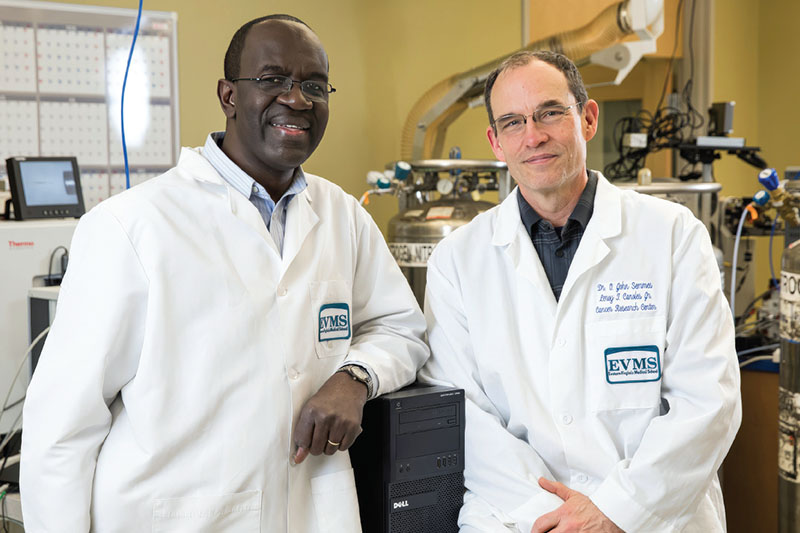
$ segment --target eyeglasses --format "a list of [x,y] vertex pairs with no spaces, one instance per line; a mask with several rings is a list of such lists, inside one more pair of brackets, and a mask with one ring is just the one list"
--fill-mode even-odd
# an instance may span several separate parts
[[266,75],[261,77],[248,77],[236,78],[228,80],[232,82],[241,81],[255,81],[260,89],[267,94],[274,95],[284,94],[291,91],[295,83],[299,84],[303,94],[311,101],[324,102],[328,101],[329,94],[337,91],[330,83],[308,80],[302,81],[294,80],[289,77],[280,75]]
[[518,135],[524,132],[528,116],[536,123],[543,126],[553,125],[561,121],[571,108],[581,106],[584,102],[578,102],[569,106],[557,105],[551,105],[540,108],[530,115],[516,114],[510,114],[502,116],[494,120],[493,125],[499,134],[510,136]]

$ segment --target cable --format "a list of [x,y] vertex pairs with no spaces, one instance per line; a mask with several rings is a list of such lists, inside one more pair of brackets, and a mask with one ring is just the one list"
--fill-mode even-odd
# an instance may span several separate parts
[[[22,411],[20,411],[11,426],[5,437],[1,443],[0,441],[0,453],[2,453],[5,447],[13,438],[17,432],[20,428],[22,416]],[[0,468],[0,472],[2,472],[2,468]]]
[[126,189],[130,189],[130,182],[129,167],[126,140],[125,136],[124,115],[124,103],[126,86],[132,57],[134,50],[139,30],[142,12],[143,0],[139,0],[139,4],[137,17],[131,46],[128,58],[122,87],[121,98],[121,136],[124,160],[126,179]]
[[768,360],[772,360],[772,355],[767,355],[765,356],[759,356],[748,359],[744,361],[739,364],[740,368],[741,368],[755,362]]
[[[50,327],[48,326],[35,338],[27,349],[20,362],[14,377],[12,380],[0,411],[0,422],[8,406],[8,401],[11,395],[13,388],[26,361],[32,350],[49,331]],[[0,449],[2,449],[1,445]]]
[[771,344],[747,349],[737,352],[737,356],[741,356],[759,352],[767,350],[773,350],[780,347],[780,343]]
[[773,243],[775,231],[778,220],[777,216],[772,225],[770,234],[769,245],[769,263],[771,278],[771,282],[776,289],[780,287],[778,278],[776,278],[774,269],[773,260]]
[[[48,285],[51,281],[52,277],[52,263],[54,258],[56,254],[60,249],[64,249],[64,256],[68,256],[68,249],[64,246],[58,246],[52,251],[49,261],[48,272],[48,276],[46,282]],[[64,273],[62,270],[62,276]]]
[[656,109],[660,109],[665,95],[673,64],[676,55],[681,24],[681,14],[684,0],[680,0],[676,12],[676,26],[675,30],[673,50],[669,60],[667,72],[664,81],[661,94]]
[[19,429],[18,425],[21,421],[22,417],[22,411],[20,411],[12,424],[11,428],[7,433],[5,438],[0,444],[0,454],[4,450],[5,446],[12,440],[15,435],[17,430]]
[[735,239],[731,272],[730,307],[735,321],[736,317],[735,310],[735,304],[737,263],[739,246],[744,222],[749,212],[746,207],[742,212],[738,226]]
[[24,402],[24,401],[26,397],[24,394],[22,397],[8,405],[3,411],[7,411],[12,409],[18,405]]
[[745,324],[736,328],[736,336],[741,337],[746,336],[745,334],[763,327],[768,327],[776,321],[776,319],[770,318],[766,318],[755,322]]
[[[663,105],[676,54],[678,35],[682,20],[683,0],[680,0],[677,9],[675,42],[656,109],[653,113],[642,109],[633,116],[622,118],[615,124],[612,141],[619,155],[618,159],[606,165],[603,170],[605,176],[612,181],[635,179],[640,169],[644,167],[645,159],[649,154],[665,149],[676,149],[693,138],[695,131],[700,130],[705,122],[704,116],[691,104],[691,94],[693,86],[694,67],[693,48],[693,34],[696,0],[692,1],[689,32],[690,72],[689,78],[681,91],[681,101],[686,105],[686,111],[667,105]],[[645,133],[647,140],[644,148],[635,148],[623,146],[625,133]],[[682,179],[691,179],[700,177],[699,173],[692,173],[686,176],[682,172],[678,175]]]
[[686,83],[682,92],[683,99],[687,107],[687,110],[690,116],[691,127],[691,131],[690,135],[693,135],[695,131],[701,128],[705,122],[704,115],[698,111],[694,107],[691,102],[691,92],[693,87],[694,71],[694,49],[693,45],[694,39],[694,28],[696,0],[692,0],[689,29],[689,39],[688,43],[689,47],[690,73]]
[[[771,294],[772,290],[768,289],[753,299],[739,318],[737,322],[740,322],[745,319],[755,306],[756,303]],[[739,324],[741,327],[747,324]]]
[[4,533],[8,533],[8,526],[6,518],[6,497],[9,485],[5,484],[3,488],[2,492],[0,492],[0,519],[2,519]]

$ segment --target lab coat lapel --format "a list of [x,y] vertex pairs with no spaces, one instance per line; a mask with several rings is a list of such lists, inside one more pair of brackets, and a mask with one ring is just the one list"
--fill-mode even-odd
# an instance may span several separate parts
[[621,191],[598,173],[598,180],[592,216],[581,240],[573,260],[570,265],[561,296],[560,301],[565,301],[582,275],[602,261],[609,254],[610,249],[605,240],[619,235],[621,231]]
[[243,195],[236,190],[226,181],[220,175],[207,159],[198,150],[183,147],[179,160],[178,167],[183,170],[203,187],[223,198],[233,215],[248,226],[261,237],[279,258],[280,254],[266,227],[263,219],[255,206]]
[[312,206],[312,197],[308,187],[294,198],[289,204],[287,209],[283,256],[283,271],[286,271],[300,251],[304,243],[319,222],[319,218]]
[[504,248],[504,252],[515,269],[517,274],[529,282],[538,292],[540,305],[546,306],[551,315],[555,313],[556,301],[546,274],[528,233],[522,223],[516,196],[516,188],[502,203],[499,207],[497,222],[491,243],[495,246]]

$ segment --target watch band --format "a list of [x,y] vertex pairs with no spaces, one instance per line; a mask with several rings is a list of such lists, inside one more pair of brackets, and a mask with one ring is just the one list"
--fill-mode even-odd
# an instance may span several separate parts
[[364,384],[367,388],[367,399],[371,399],[373,395],[373,381],[368,371],[360,365],[354,364],[350,364],[340,367],[336,372],[346,372],[354,381],[358,381]]

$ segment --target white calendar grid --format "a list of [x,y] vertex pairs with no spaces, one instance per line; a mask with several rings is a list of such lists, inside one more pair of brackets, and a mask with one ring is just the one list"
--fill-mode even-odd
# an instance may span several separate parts
[[[145,88],[148,95],[154,98],[169,98],[171,93],[170,77],[169,40],[163,36],[140,35],[137,39],[134,55],[131,60],[128,84],[135,83]],[[108,86],[112,94],[120,93],[131,42],[131,35],[123,33],[108,33],[106,37],[106,58],[108,73]]]
[[[172,135],[170,115],[171,111],[168,105],[150,105],[147,110],[149,117],[149,123],[146,135],[138,142],[126,135],[126,140],[129,164],[145,166],[171,166],[172,158]],[[113,129],[111,133],[111,140],[110,153],[112,166],[124,166],[124,159],[120,134],[120,130]]]
[[29,25],[0,25],[0,43],[2,43],[0,57],[0,91],[19,92],[36,92],[35,44],[33,28]]
[[108,166],[108,137],[106,103],[76,102],[66,102],[41,102],[39,106],[40,118],[40,156],[55,156],[74,155],[82,166]]
[[[85,210],[88,211],[107,198],[124,190],[126,178],[124,172],[115,172],[110,175],[105,172],[101,172],[90,171],[81,174],[81,183]],[[130,173],[130,183],[131,187],[135,186],[161,174],[160,172],[151,172],[139,170]]]
[[39,28],[37,32],[38,88],[40,93],[105,96],[105,79],[104,34],[102,30],[80,29]]
[[[82,6],[56,5],[31,1],[22,9],[13,1],[0,0],[0,182],[6,181],[4,159],[13,156],[75,156],[79,163],[86,210],[124,189],[125,179],[120,132],[119,101],[136,11],[111,8],[87,8]],[[177,163],[177,74],[174,14],[148,11],[144,16],[126,86],[126,136],[132,186],[161,173]],[[39,11],[35,21],[29,17],[30,6]]]
[[37,104],[35,100],[0,100],[0,166],[5,172],[5,159],[12,156],[39,156],[38,142],[39,136]]

